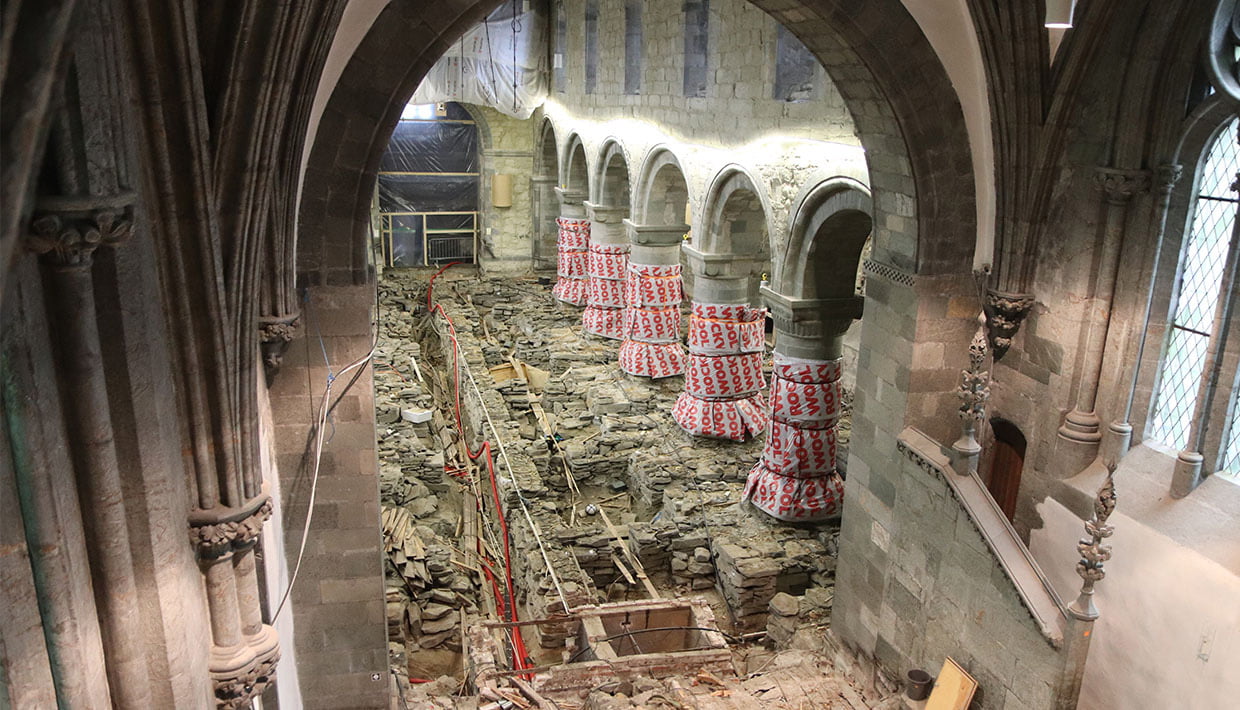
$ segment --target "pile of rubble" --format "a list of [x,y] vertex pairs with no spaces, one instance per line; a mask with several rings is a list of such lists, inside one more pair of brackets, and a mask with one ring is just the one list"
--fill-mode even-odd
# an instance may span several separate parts
[[[721,618],[739,634],[766,630],[774,644],[785,647],[797,627],[829,618],[838,530],[834,524],[787,526],[738,503],[746,474],[761,452],[761,438],[740,443],[694,439],[676,427],[670,411],[683,383],[680,378],[651,381],[626,376],[617,365],[617,343],[582,334],[579,310],[552,301],[549,285],[531,279],[453,278],[451,271],[435,283],[435,300],[453,321],[461,366],[461,432],[456,432],[454,347],[444,319],[425,313],[425,275],[388,271],[381,288],[382,326],[375,377],[385,541],[389,558],[388,621],[408,649],[459,648],[462,615],[495,613],[479,593],[482,564],[461,546],[471,508],[482,508],[475,541],[494,523],[487,470],[463,456],[489,440],[496,473],[496,493],[509,530],[513,579],[522,618],[544,619],[566,614],[574,607],[649,595],[652,585],[663,594],[709,594],[723,606]],[[572,629],[570,624],[539,624],[536,647],[562,649]],[[485,546],[494,560],[502,557],[501,545]]]

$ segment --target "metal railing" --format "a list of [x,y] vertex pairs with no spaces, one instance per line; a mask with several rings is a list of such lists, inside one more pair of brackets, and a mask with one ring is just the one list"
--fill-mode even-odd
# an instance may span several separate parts
[[[475,262],[478,249],[478,211],[431,211],[427,212],[380,212],[380,235],[385,267],[396,267],[393,239],[396,234],[421,234],[421,266],[439,265],[451,261]],[[453,217],[468,218],[466,226],[433,227],[438,218],[449,218]],[[402,229],[394,225],[394,218],[416,218],[420,220],[420,229]],[[440,224],[457,220],[439,220]],[[413,264],[402,263],[398,266],[413,266]]]

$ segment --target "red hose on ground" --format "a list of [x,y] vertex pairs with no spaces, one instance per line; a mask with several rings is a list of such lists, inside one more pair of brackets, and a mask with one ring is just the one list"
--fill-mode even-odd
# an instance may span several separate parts
[[[508,621],[519,622],[512,580],[510,538],[498,491],[490,442],[486,439],[476,452],[471,449],[461,418],[461,400],[459,346],[454,324],[442,307],[433,302],[433,288],[435,279],[449,268],[461,262],[450,262],[442,267],[430,278],[427,295],[428,312],[433,315],[437,313],[443,317],[448,326],[453,345],[454,385],[454,416],[456,425],[468,457],[474,461],[484,456],[494,504],[500,525],[504,548],[504,568],[507,599],[506,604],[491,571],[484,565],[483,570],[491,583],[500,607],[501,616],[508,616]],[[519,627],[513,627],[513,664],[515,671],[530,667],[526,662],[527,652]],[[479,540],[479,554],[485,556]]]

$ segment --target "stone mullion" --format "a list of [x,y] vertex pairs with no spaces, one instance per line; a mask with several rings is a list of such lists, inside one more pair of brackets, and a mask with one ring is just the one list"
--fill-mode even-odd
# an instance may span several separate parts
[[1064,461],[1066,475],[1075,475],[1097,455],[1102,436],[1100,419],[1095,411],[1104,358],[1106,341],[1111,322],[1111,311],[1120,262],[1119,253],[1124,240],[1127,208],[1133,195],[1148,190],[1150,177],[1148,171],[1099,168],[1096,174],[1096,182],[1104,194],[1104,216],[1100,229],[1101,259],[1093,280],[1081,345],[1083,356],[1078,374],[1077,396],[1073,408],[1066,416],[1058,432],[1059,438],[1068,444],[1069,457]]

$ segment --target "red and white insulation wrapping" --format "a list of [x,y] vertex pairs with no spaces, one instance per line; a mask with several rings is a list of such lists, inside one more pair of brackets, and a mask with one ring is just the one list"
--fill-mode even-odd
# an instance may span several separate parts
[[623,338],[624,287],[628,258],[629,245],[590,242],[588,254],[588,265],[587,306],[582,319],[584,330],[595,335],[615,339]]
[[683,296],[681,286],[681,267],[677,265],[651,265],[629,263],[624,289],[625,308],[622,323],[623,342],[620,348],[619,361],[622,370],[631,375],[658,378],[683,374],[685,365],[685,353],[679,341],[680,331],[680,306]]
[[762,433],[767,427],[766,404],[760,392],[765,385],[762,373],[762,354],[764,347],[765,310],[752,308],[744,304],[727,304],[721,305],[693,303],[689,330],[689,353],[685,379],[685,390],[679,397],[673,410],[674,418],[681,427],[694,435],[739,441]]
[[844,483],[836,465],[837,425],[842,412],[840,380],[841,360],[821,361],[792,358],[776,353],[772,373],[770,425],[762,456],[750,472],[742,495],[757,507],[777,519],[789,521],[813,521],[838,516],[842,509]]
[[588,274],[588,250],[590,230],[590,220],[560,217],[556,219],[558,224],[557,247],[557,282],[552,290],[553,298],[574,305],[582,305],[586,302]]

